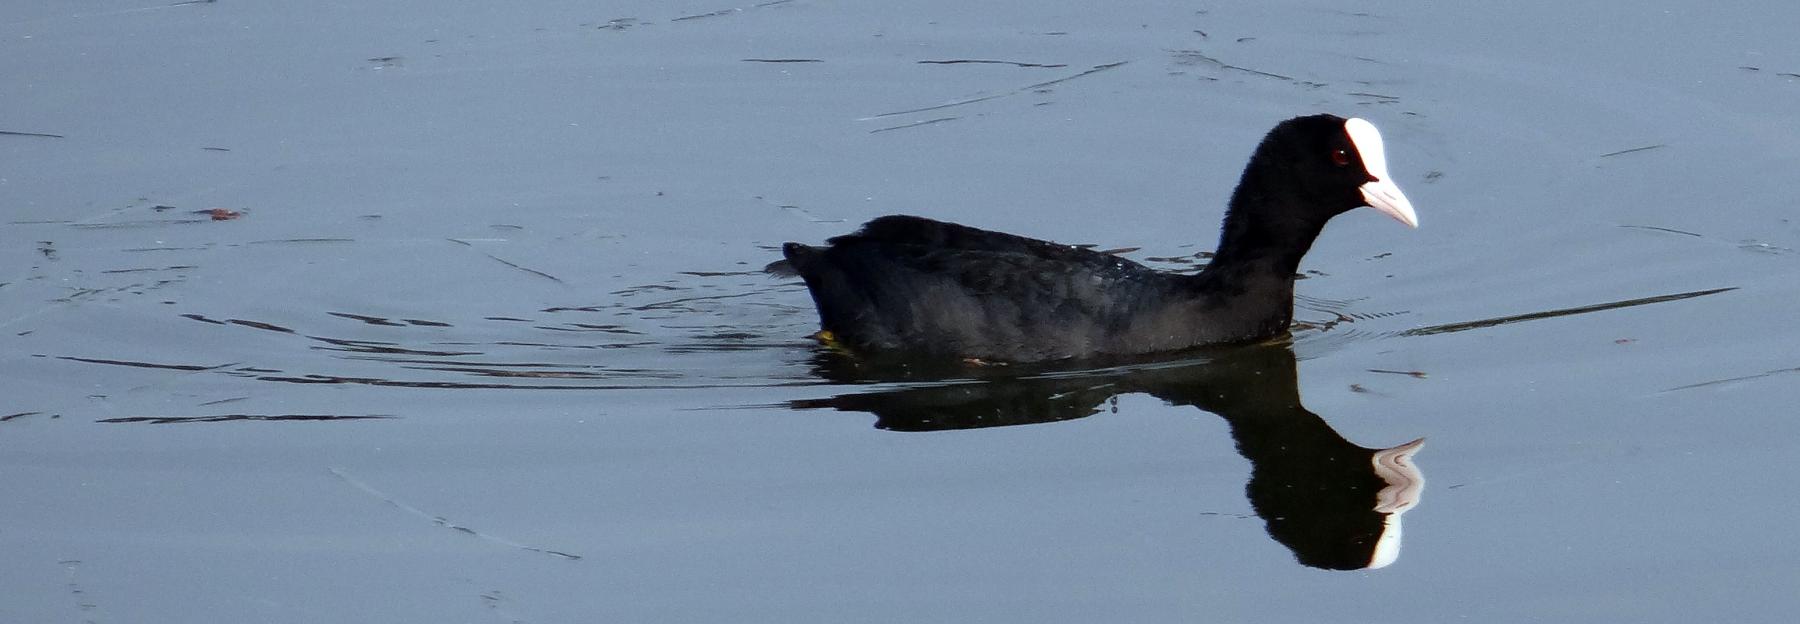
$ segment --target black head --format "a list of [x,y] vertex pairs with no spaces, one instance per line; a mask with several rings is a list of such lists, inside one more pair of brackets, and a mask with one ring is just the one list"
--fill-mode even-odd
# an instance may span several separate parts
[[1247,190],[1268,198],[1284,198],[1289,209],[1308,212],[1291,216],[1319,223],[1356,207],[1369,206],[1411,227],[1417,227],[1417,218],[1409,201],[1394,183],[1388,172],[1382,138],[1373,125],[1361,119],[1322,114],[1290,119],[1279,124],[1264,138],[1247,168],[1242,184],[1256,187]]

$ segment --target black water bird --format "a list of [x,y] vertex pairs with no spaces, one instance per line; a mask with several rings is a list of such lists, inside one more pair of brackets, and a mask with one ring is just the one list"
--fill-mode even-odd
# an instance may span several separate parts
[[1365,205],[1416,228],[1418,217],[1388,172],[1382,139],[1375,126],[1361,119],[1316,115],[1285,120],[1268,133],[1249,160],[1228,206],[1216,255],[1199,274],[1187,275],[1157,271],[1121,257],[1077,247],[912,216],[885,216],[868,222],[856,233],[831,238],[823,248],[788,242],[782,249],[788,263],[804,280],[819,311],[822,341],[862,354],[1005,362],[1021,362],[1168,352],[1206,345],[1260,340],[1286,332],[1292,320],[1295,273],[1302,258],[1330,218]]

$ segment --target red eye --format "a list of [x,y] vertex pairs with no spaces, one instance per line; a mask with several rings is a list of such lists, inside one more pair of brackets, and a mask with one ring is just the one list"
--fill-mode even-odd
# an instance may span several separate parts
[[1339,166],[1347,166],[1350,162],[1350,157],[1347,151],[1343,149],[1337,149],[1332,151],[1331,156],[1332,162]]

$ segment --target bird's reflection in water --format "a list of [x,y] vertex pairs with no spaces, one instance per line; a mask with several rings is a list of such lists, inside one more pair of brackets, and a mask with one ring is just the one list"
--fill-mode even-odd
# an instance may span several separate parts
[[[1171,362],[1127,364],[1108,368],[1057,372],[1005,367],[975,369],[984,377],[794,402],[793,407],[869,412],[877,416],[878,428],[895,431],[934,431],[1057,422],[1096,414],[1112,396],[1134,392],[1148,393],[1174,405],[1190,405],[1223,417],[1228,423],[1239,453],[1253,465],[1246,493],[1257,515],[1265,521],[1269,535],[1292,550],[1300,563],[1317,568],[1348,570],[1386,567],[1399,553],[1402,514],[1418,503],[1424,479],[1410,459],[1422,446],[1422,439],[1383,449],[1366,448],[1347,441],[1299,401],[1294,354],[1286,344],[1267,344],[1203,352],[1194,358]],[[944,379],[946,374],[970,375],[970,369],[885,368],[835,355],[823,355],[814,362],[819,375],[842,381],[894,381]]]

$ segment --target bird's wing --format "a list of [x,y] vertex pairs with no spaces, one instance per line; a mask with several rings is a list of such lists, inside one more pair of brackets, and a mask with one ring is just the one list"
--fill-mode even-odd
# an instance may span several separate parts
[[[971,258],[985,258],[989,254],[1016,254],[1026,257],[1009,259],[998,255],[992,256],[996,262],[1020,262],[1035,258],[1056,262],[1073,263],[1096,270],[1124,263],[1130,266],[1143,268],[1135,262],[1083,247],[1058,243],[913,216],[893,215],[871,220],[855,233],[832,238],[828,242],[834,246],[868,242],[902,246],[917,246],[926,250],[985,252],[967,256]],[[982,260],[972,260],[979,265]]]

